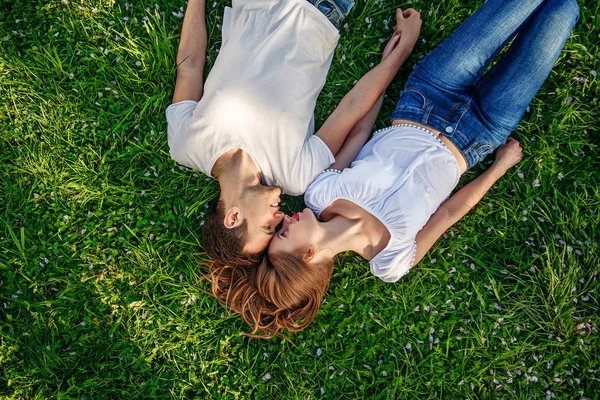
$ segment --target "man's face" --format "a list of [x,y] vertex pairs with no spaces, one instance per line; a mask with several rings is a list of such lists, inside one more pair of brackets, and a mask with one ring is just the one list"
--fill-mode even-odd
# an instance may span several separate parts
[[261,252],[266,249],[274,234],[277,227],[284,217],[284,213],[280,211],[279,207],[281,190],[279,187],[258,185],[249,188],[244,193],[240,202],[240,207],[244,216],[248,223],[247,233],[247,242],[242,252],[249,254],[256,254]]

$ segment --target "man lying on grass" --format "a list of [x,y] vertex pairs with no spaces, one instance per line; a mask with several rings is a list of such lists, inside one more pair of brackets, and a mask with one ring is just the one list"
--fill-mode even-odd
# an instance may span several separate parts
[[221,50],[204,86],[203,77],[207,39],[205,21],[205,0],[190,0],[185,15],[177,58],[178,67],[173,103],[167,108],[168,140],[172,158],[180,163],[214,177],[219,181],[221,192],[216,210],[208,216],[203,228],[203,243],[208,254],[218,265],[254,265],[259,262],[284,215],[279,209],[280,196],[282,192],[294,195],[302,194],[316,175],[331,164],[352,128],[370,109],[379,98],[415,45],[395,34],[386,49],[389,55],[360,81],[344,98],[337,109],[314,135],[313,113],[317,97],[323,86],[339,36],[337,26],[353,5],[353,0],[316,1],[317,8],[305,0],[234,0],[232,8],[226,7],[223,21]]

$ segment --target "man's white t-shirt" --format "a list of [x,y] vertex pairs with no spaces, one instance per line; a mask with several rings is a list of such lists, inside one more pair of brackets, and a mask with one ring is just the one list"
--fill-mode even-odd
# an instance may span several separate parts
[[332,153],[322,140],[314,135],[313,113],[318,95],[323,86],[339,36],[338,32],[324,15],[306,0],[233,0],[233,8],[225,7],[222,34],[222,45],[214,66],[205,82],[204,95],[200,102],[184,101],[170,105],[166,111],[168,126],[168,140],[171,157],[178,162],[209,175],[216,160],[228,150],[242,149],[252,158],[261,173],[264,184],[280,186],[285,193],[295,195],[302,194],[313,179],[335,161]]

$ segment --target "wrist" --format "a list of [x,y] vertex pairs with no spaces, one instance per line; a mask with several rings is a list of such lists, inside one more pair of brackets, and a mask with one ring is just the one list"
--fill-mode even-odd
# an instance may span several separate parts
[[407,41],[403,41],[401,38],[398,44],[386,58],[392,59],[396,62],[402,63],[408,56],[412,51],[414,44],[411,44]]
[[502,176],[506,174],[507,170],[507,169],[499,165],[495,162],[494,162],[488,170],[489,174],[493,176],[496,180],[499,180]]

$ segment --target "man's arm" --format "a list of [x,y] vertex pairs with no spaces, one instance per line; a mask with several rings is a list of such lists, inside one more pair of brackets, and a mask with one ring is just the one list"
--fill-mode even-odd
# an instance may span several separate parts
[[339,151],[353,127],[369,112],[394,78],[400,67],[412,51],[419,34],[421,23],[420,14],[411,8],[403,12],[399,8],[396,12],[397,25],[396,29],[400,36],[397,45],[388,56],[378,65],[366,74],[342,100],[336,109],[325,122],[316,134],[323,140],[335,156]]
[[413,265],[416,265],[424,256],[444,232],[457,222],[471,210],[483,197],[498,179],[504,175],[508,169],[517,164],[522,159],[522,149],[518,141],[509,138],[506,143],[499,148],[496,153],[496,159],[490,168],[450,197],[431,217],[424,227],[419,232],[416,237],[416,243],[417,247]]
[[189,0],[186,11],[183,23],[180,42],[177,57],[177,75],[174,93],[172,101],[174,103],[186,100],[200,101],[203,93],[203,72],[206,58],[207,36],[205,20],[205,0]]
[[[381,95],[366,115],[356,123],[349,133],[335,157],[335,161],[329,168],[341,170],[350,166],[368,139],[375,123],[383,103],[383,95]],[[382,55],[382,61],[389,56],[396,47],[400,39],[400,33],[395,30],[394,34],[387,44]]]
[[383,103],[383,96],[380,96],[371,109],[351,130],[343,143],[335,158],[335,162],[329,167],[331,168],[341,170],[350,166],[368,139],[370,135],[380,110]]

